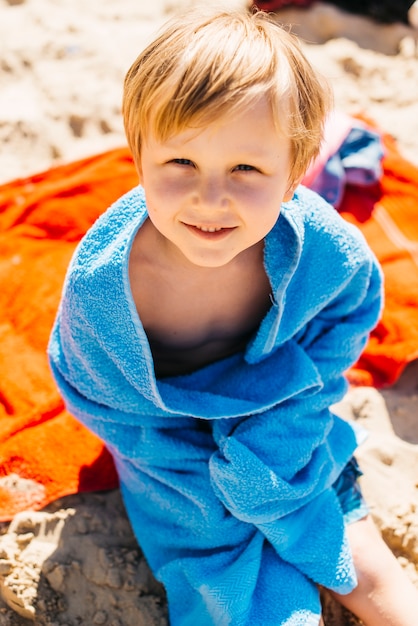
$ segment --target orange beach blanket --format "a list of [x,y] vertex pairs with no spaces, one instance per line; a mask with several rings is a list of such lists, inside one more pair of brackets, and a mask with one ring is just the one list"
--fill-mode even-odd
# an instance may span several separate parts
[[[39,509],[53,500],[76,492],[111,489],[117,486],[117,478],[111,457],[100,440],[86,430],[65,410],[50,373],[46,356],[46,346],[58,303],[66,268],[77,242],[96,219],[114,200],[137,183],[136,173],[127,149],[122,148],[58,167],[28,178],[13,181],[0,187],[0,521],[7,521],[24,508]],[[358,363],[348,374],[352,383],[380,386],[394,384],[407,363],[418,358],[418,169],[400,155],[392,139],[385,135],[386,154],[383,165],[384,171],[380,185],[370,189],[347,188],[342,208],[343,216],[360,227],[381,262],[386,282],[386,304],[382,319]]]

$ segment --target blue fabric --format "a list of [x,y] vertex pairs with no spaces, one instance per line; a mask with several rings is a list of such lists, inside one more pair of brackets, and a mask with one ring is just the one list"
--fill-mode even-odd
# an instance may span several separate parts
[[380,180],[382,175],[382,160],[384,153],[380,135],[373,131],[362,126],[354,126],[349,133],[338,150],[328,160],[323,169],[309,186],[336,208],[340,206],[347,185],[353,185],[361,187],[366,187],[374,184]]
[[360,486],[357,479],[362,476],[362,472],[359,467],[356,459],[353,456],[336,481],[333,486],[335,490],[343,512],[344,519],[346,524],[350,524],[363,518],[371,512],[362,494]]
[[81,242],[70,265],[49,347],[52,371],[69,410],[104,440],[115,458],[126,508],[139,542],[154,573],[166,586],[171,626],[221,626],[318,625],[320,610],[317,583],[344,594],[355,588],[356,578],[345,532],[343,513],[333,485],[358,446],[359,434],[353,426],[332,414],[329,407],[346,393],[345,370],[357,360],[381,311],[381,273],[360,232],[340,218],[335,210],[314,193],[300,186],[292,201],[282,205],[280,217],[265,241],[265,266],[272,288],[273,304],[245,351],[186,375],[156,380],[147,336],[136,311],[129,284],[128,263],[131,242],[147,216],[144,191],[138,186],[115,203],[96,223]]

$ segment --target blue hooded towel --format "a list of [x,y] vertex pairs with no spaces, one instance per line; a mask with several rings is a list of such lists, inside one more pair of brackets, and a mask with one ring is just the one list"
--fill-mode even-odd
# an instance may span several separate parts
[[283,204],[278,222],[265,239],[264,257],[273,297],[270,309],[244,351],[183,376],[156,379],[148,340],[133,302],[128,273],[129,252],[136,233],[148,216],[143,188],[137,187],[117,201],[95,224],[80,243],[70,265],[48,351],[52,370],[68,409],[106,442],[114,457],[127,512],[139,542],[155,575],[166,586],[171,626],[318,626],[320,611],[318,584],[344,594],[355,588],[356,580],[339,501],[332,486],[360,442],[355,428],[334,415],[329,409],[346,391],[345,371],[357,360],[381,312],[381,272],[361,234],[341,218],[334,209],[313,192],[300,186],[291,202]]

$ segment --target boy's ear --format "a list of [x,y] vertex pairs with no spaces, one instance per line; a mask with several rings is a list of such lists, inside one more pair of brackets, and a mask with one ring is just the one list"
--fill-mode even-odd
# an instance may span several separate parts
[[303,176],[298,179],[298,180],[293,182],[292,184],[285,193],[283,198],[283,202],[287,202],[291,200],[292,200],[294,193],[296,189],[300,183],[303,177]]
[[138,183],[142,185],[143,177],[142,159],[142,155],[140,151],[135,153],[132,149],[130,152],[134,164],[138,179]]
[[140,161],[136,163],[136,169],[138,177],[138,183],[142,185],[143,176],[142,174],[142,170],[141,161]]

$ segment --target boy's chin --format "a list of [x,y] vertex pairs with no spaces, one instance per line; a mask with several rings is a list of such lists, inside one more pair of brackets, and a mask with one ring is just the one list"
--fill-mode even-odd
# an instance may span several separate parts
[[188,264],[196,267],[197,268],[201,268],[214,269],[224,267],[235,261],[240,254],[240,252],[229,252],[231,253],[215,251],[204,254],[182,253],[185,260]]

